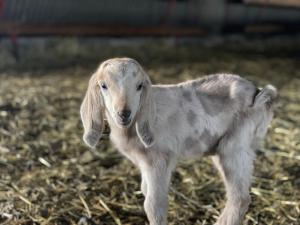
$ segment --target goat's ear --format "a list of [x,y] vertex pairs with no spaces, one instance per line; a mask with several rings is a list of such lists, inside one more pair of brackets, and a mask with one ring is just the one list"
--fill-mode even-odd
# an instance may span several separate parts
[[139,138],[145,147],[148,148],[152,146],[155,142],[154,132],[153,131],[153,127],[155,115],[155,110],[151,93],[151,84],[150,80],[146,74],[146,79],[144,82],[143,92],[142,93],[140,105],[140,109],[138,113],[136,124],[136,128],[137,134]]
[[90,79],[88,88],[80,109],[81,119],[83,124],[84,130],[83,140],[89,147],[94,148],[98,142],[102,134],[104,128],[103,109],[103,102],[102,97],[100,93],[100,89],[98,85],[96,77],[96,72]]
[[136,128],[138,136],[145,147],[147,148],[151,147],[154,143],[154,135],[150,126],[149,122],[147,121],[136,122]]

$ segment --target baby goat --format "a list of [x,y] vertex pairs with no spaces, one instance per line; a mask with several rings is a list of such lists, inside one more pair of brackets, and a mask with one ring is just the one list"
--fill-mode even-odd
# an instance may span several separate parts
[[167,225],[168,191],[172,172],[179,157],[189,157],[197,155],[210,155],[225,184],[227,195],[227,201],[224,209],[216,224],[221,225],[240,225],[250,202],[249,189],[255,154],[253,149],[258,140],[264,137],[273,115],[273,104],[278,92],[273,86],[268,85],[260,91],[252,83],[235,75],[219,74],[174,85],[152,85],[148,76],[142,68],[135,60],[128,58],[114,58],[103,62],[92,76],[84,99],[81,106],[81,117],[84,128],[83,139],[88,146],[95,147],[101,136],[104,126],[104,118],[106,118],[111,129],[110,138],[118,150],[128,158],[140,169],[142,179],[141,190],[145,197],[144,208],[151,225]]

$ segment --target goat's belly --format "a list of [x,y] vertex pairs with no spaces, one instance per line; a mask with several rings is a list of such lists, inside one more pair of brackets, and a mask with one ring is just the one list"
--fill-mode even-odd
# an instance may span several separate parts
[[195,157],[196,156],[200,156],[206,154],[209,150],[208,146],[205,145],[205,144],[198,141],[196,143],[195,141],[191,139],[192,140],[186,140],[183,146],[181,153],[182,158],[186,159],[190,159]]

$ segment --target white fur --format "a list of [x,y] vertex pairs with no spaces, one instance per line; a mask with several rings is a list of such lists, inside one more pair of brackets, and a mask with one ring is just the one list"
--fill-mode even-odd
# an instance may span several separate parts
[[[141,67],[135,60],[127,58],[117,58],[104,61],[90,80],[89,87],[81,107],[81,115],[85,131],[84,140],[91,147],[95,146],[103,129],[103,118],[106,117],[111,130],[110,138],[114,145],[141,170],[142,180],[141,189],[145,197],[144,207],[151,225],[167,225],[168,190],[172,172],[179,157],[189,157],[197,155],[211,155],[214,163],[224,181],[227,195],[226,205],[216,225],[240,225],[250,201],[249,193],[250,181],[254,156],[254,149],[252,149],[257,140],[262,139],[272,118],[272,105],[277,94],[275,88],[269,85],[260,92],[251,82],[234,75],[220,74],[207,77],[174,85],[151,85],[150,79]],[[128,107],[132,112],[130,125],[122,126],[118,121],[117,111]],[[136,87],[140,83],[144,84],[142,90],[138,91]],[[104,82],[107,86],[107,90],[100,87]]]

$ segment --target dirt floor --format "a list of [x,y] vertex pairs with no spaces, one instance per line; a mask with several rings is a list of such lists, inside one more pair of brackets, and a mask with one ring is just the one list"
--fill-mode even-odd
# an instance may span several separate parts
[[[138,170],[109,144],[106,133],[96,150],[91,151],[82,143],[82,127],[79,116],[79,107],[87,86],[88,78],[101,60],[116,56],[128,56],[136,58],[146,69],[154,83],[172,83],[202,76],[209,73],[226,72],[239,74],[262,86],[270,82],[278,88],[280,96],[276,113],[265,142],[257,151],[257,157],[251,190],[252,202],[243,224],[290,225],[300,224],[300,53],[300,39],[254,39],[232,38],[227,40],[217,39],[209,41],[151,40],[144,43],[138,40],[124,41],[93,40],[94,45],[85,40],[63,39],[40,44],[40,39],[29,43],[23,41],[19,50],[19,62],[13,55],[13,51],[7,42],[0,42],[0,184],[0,224],[119,224],[146,224],[146,218],[142,208],[143,198],[139,188],[140,178]],[[213,224],[225,202],[224,187],[209,158],[202,158],[192,161],[181,161],[173,175],[170,193],[169,224],[177,225],[200,224]]]

